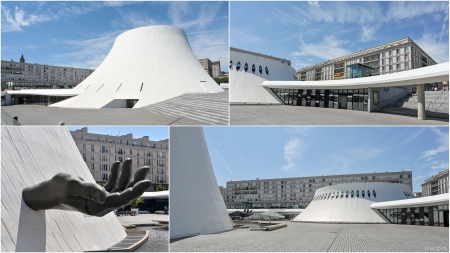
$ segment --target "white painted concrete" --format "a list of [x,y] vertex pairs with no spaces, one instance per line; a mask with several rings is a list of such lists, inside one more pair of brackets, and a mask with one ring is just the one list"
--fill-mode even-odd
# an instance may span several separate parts
[[35,211],[29,208],[22,200],[22,189],[49,179],[59,172],[64,172],[79,175],[86,181],[96,183],[82,158],[69,131],[64,127],[22,127],[1,127],[1,166],[1,200],[2,204],[1,215],[2,224],[1,233],[1,252],[22,251],[54,251],[58,252],[65,251],[82,251],[106,249],[125,238],[126,234],[116,216],[112,213],[99,217],[88,216],[78,212],[57,210]]
[[449,194],[447,193],[445,194],[441,194],[432,196],[415,198],[399,200],[383,202],[372,203],[370,207],[373,209],[386,209],[399,208],[422,207],[429,206],[448,205],[449,203]]
[[[407,199],[406,193],[412,194],[411,189],[408,185],[397,183],[375,182],[364,182],[358,183],[339,184],[325,187],[316,190],[314,200],[292,221],[309,222],[340,223],[388,223],[379,211],[371,209],[371,204],[375,202],[381,202]],[[363,189],[365,192],[365,197],[361,197]],[[354,191],[354,197],[351,197],[351,191]],[[359,197],[356,197],[357,189],[359,192]],[[367,193],[368,189],[370,192],[370,198]],[[342,191],[345,195],[341,198]],[[345,196],[348,190],[348,197]],[[373,191],[375,191],[376,197],[374,196]]]
[[438,64],[421,68],[404,71],[390,74],[367,77],[359,78],[333,80],[311,81],[265,81],[261,86],[268,88],[301,89],[353,89],[378,87],[401,86],[414,84],[418,84],[449,81],[449,62],[444,63]]
[[202,128],[198,127],[171,127],[170,132],[171,158],[170,205],[170,238],[182,237],[192,235],[216,233],[232,229],[233,227],[215,177]]
[[[111,50],[105,59],[97,69],[74,89],[79,90],[85,90],[81,95],[62,101],[50,106],[73,108],[97,108],[123,106],[122,101],[129,99],[139,99],[134,108],[138,108],[159,102],[190,92],[203,92],[214,93],[223,91],[218,84],[212,79],[202,67],[195,56],[189,44],[186,34],[181,28],[161,25],[159,26],[150,26],[133,29],[118,36]],[[122,100],[117,103],[114,100]]]
[[[285,63],[267,56],[261,54],[247,53],[230,49],[230,58],[233,62],[233,66],[229,69],[230,87],[230,103],[263,104],[283,104],[275,94],[270,89],[261,86],[262,83],[268,80],[286,81],[293,80],[296,75],[295,69]],[[239,61],[242,64],[239,70],[236,69],[236,65]],[[245,63],[248,63],[248,71],[244,70]],[[269,75],[266,74],[265,69],[266,65],[269,70]],[[252,65],[254,64],[256,69],[254,73],[252,71]],[[263,70],[261,74],[259,71],[259,66],[261,65]]]

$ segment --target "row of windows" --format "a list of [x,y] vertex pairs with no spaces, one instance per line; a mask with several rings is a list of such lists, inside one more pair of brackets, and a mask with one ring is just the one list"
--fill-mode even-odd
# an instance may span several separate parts
[[[313,200],[319,200],[330,199],[330,196],[332,200],[335,196],[337,200],[339,197],[339,191],[336,192],[324,193],[313,198]],[[354,191],[353,189],[349,194],[349,191],[346,191],[345,196],[345,198],[348,198],[349,196],[352,198],[354,197],[359,198],[360,194],[359,190],[356,191],[356,196]],[[365,194],[366,195],[364,190],[362,190],[361,193],[362,198],[365,198]],[[367,190],[367,195],[369,199],[371,197],[370,190]],[[340,195],[340,199],[344,197],[344,193],[345,192],[341,191]],[[373,196],[374,197],[376,198],[376,191],[374,190],[372,190]]]
[[[236,65],[236,70],[240,70],[241,66],[240,60]],[[255,64],[253,64],[251,69],[252,73],[255,73],[256,69]],[[247,72],[249,67],[248,68],[248,63],[245,63],[244,67],[244,71]],[[267,66],[266,65],[265,70],[266,75],[269,75],[269,70]],[[259,73],[262,74],[263,69],[261,65],[259,65]],[[233,64],[232,60],[230,62],[230,66],[228,67],[232,68]]]

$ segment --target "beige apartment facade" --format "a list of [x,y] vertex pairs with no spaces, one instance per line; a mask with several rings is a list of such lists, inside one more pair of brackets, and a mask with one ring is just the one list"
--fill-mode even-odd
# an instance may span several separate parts
[[381,75],[429,66],[437,63],[409,37],[402,39],[387,43],[377,46],[320,63],[297,70],[297,76],[299,81],[308,81],[331,80],[349,78],[348,75],[347,67],[357,63],[374,69],[372,75]]
[[449,193],[449,169],[446,170],[438,173],[425,180],[425,183],[421,185],[422,187],[422,197],[424,197],[442,194],[447,193]]
[[154,184],[147,191],[156,191],[158,186],[161,185],[163,190],[169,190],[169,140],[154,141],[150,140],[148,136],[144,136],[141,138],[133,138],[132,133],[120,136],[97,134],[88,132],[88,128],[85,127],[78,130],[70,131],[75,142],[80,152],[90,171],[97,183],[104,185],[107,181],[110,173],[111,165],[114,161],[123,161],[128,158],[132,158],[132,173],[133,176],[137,169],[143,166],[148,166],[150,170],[146,178]]
[[344,184],[362,182],[386,182],[407,184],[412,189],[412,171],[402,171],[400,172],[393,172],[373,173],[338,175],[321,176],[286,178],[272,179],[263,179],[236,181],[231,181],[227,182],[225,201],[226,207],[230,209],[241,208],[242,203],[248,206],[248,203],[251,203],[253,208],[303,208],[311,202],[316,190],[322,187],[339,184]]

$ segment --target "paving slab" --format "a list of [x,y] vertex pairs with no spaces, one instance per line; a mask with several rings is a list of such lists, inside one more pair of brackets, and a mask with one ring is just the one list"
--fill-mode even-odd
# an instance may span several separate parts
[[272,231],[250,231],[246,229],[236,229],[226,232],[215,234],[196,236],[170,242],[170,252],[226,252],[337,252],[430,252],[449,251],[449,229],[444,227],[415,226],[409,225],[379,224],[324,224],[281,221],[281,223],[286,223],[287,227]]
[[151,112],[143,109],[119,108],[85,109],[59,108],[50,107],[39,105],[15,105],[11,106],[2,106],[2,110],[13,117],[18,116],[18,121],[23,125],[58,125],[60,121],[68,125],[209,125],[208,123],[180,116],[172,116],[164,114]]
[[356,126],[363,125],[449,125],[448,119],[430,118],[426,120],[420,120],[416,117],[404,115],[398,115],[375,112],[370,113],[366,112],[338,109],[314,107],[276,105],[275,105],[230,105],[230,124],[233,125],[352,125]]

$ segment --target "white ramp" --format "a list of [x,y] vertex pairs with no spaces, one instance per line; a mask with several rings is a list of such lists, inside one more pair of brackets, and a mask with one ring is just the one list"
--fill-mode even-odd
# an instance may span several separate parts
[[42,251],[72,251],[104,250],[122,240],[126,235],[120,223],[113,213],[100,217],[89,216],[78,212],[57,210],[35,211],[29,208],[22,200],[22,189],[49,179],[59,172],[64,172],[78,175],[88,182],[96,183],[82,158],[68,129],[64,127],[1,127],[1,200],[2,204],[1,215],[2,224],[1,233],[1,252],[22,251],[29,251],[33,252]]
[[198,127],[171,127],[170,132],[171,157],[170,204],[170,239],[194,235],[216,233],[232,229],[233,227],[215,177],[202,128]]

